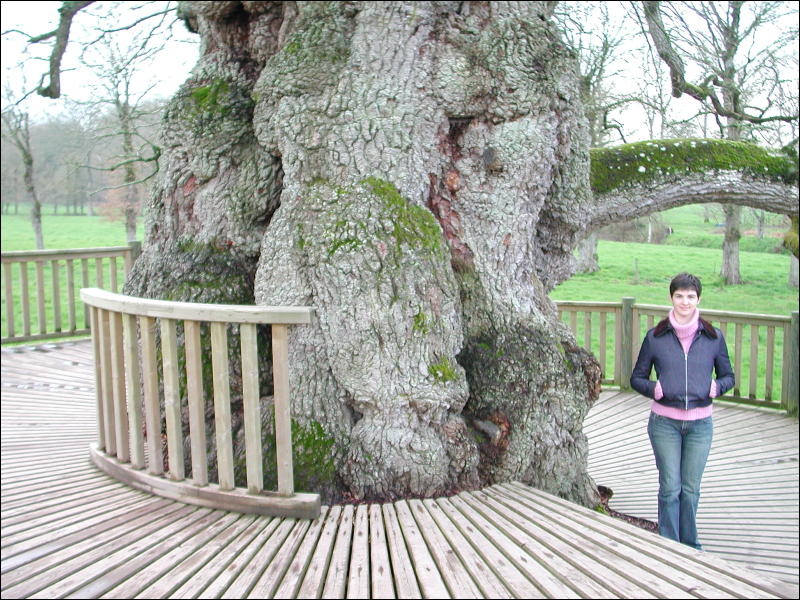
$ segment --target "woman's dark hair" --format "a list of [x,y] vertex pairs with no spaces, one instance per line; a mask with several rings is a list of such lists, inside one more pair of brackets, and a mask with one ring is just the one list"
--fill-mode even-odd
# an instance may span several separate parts
[[672,280],[669,287],[670,296],[671,298],[676,290],[683,289],[694,289],[696,292],[699,299],[701,297],[702,285],[699,279],[695,276],[688,273],[682,273],[675,276]]

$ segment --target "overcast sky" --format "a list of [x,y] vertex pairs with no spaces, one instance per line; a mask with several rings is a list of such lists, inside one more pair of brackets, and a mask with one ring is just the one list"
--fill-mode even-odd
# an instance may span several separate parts
[[[1,54],[3,87],[10,86],[15,94],[19,95],[24,86],[28,89],[38,86],[41,76],[47,69],[47,62],[52,44],[47,42],[28,46],[25,36],[17,33],[5,33],[17,29],[35,36],[55,29],[58,21],[58,9],[62,3],[58,1],[4,1],[0,3],[0,28],[3,32]],[[141,85],[158,82],[152,95],[169,98],[187,77],[190,70],[196,61],[198,48],[198,36],[189,33],[180,22],[174,29],[177,39],[167,42],[167,50],[159,54],[157,65],[142,81]],[[91,26],[97,23],[91,11],[105,10],[109,5],[119,4],[125,9],[140,3],[121,3],[99,2],[88,9],[81,11],[74,20],[70,36],[70,43],[62,65],[66,68],[61,81],[62,94],[83,100],[90,94],[91,76],[85,68],[77,70],[78,42],[89,39]],[[28,110],[38,118],[65,110],[63,102],[32,96],[28,101]],[[23,76],[18,65],[21,59],[33,57],[25,67]],[[150,11],[154,5],[158,11],[168,2],[152,2]],[[119,24],[126,23],[124,14]]]

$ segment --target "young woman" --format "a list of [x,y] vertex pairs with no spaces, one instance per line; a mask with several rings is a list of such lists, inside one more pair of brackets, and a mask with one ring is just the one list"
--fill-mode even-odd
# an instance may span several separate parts
[[[631,386],[641,394],[653,399],[648,425],[648,431],[659,474],[658,510],[660,535],[702,550],[697,534],[696,515],[700,494],[700,483],[712,441],[712,399],[722,395],[734,386],[734,376],[722,332],[700,317],[699,305],[702,288],[699,278],[683,272],[672,279],[669,290],[672,307],[668,317],[647,332],[630,379]],[[656,381],[649,379],[652,366],[656,368]]]

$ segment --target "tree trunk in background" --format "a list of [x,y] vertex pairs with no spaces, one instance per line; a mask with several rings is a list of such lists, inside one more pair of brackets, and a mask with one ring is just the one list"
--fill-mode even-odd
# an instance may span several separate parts
[[136,231],[139,194],[135,183],[137,179],[137,173],[132,159],[135,155],[133,144],[133,134],[135,127],[131,116],[130,107],[126,102],[118,99],[116,105],[117,114],[122,133],[122,156],[127,159],[123,172],[125,218],[126,242],[137,241]]
[[762,210],[753,210],[753,213],[756,219],[757,223],[757,239],[764,239],[765,234],[766,222],[766,212]]
[[600,267],[598,260],[598,238],[597,233],[593,233],[578,244],[575,271],[581,273],[590,273],[598,271]]
[[2,119],[5,129],[3,133],[5,138],[6,134],[18,151],[23,165],[23,184],[27,198],[31,205],[31,218],[35,241],[36,249],[40,250],[44,248],[41,218],[41,204],[38,198],[34,178],[34,157],[31,149],[30,128],[30,121],[28,113],[18,110],[17,106],[3,110]]
[[793,288],[798,288],[798,258],[791,254],[790,259],[790,264],[788,282],[789,286]]
[[737,285],[741,283],[741,279],[739,265],[739,241],[741,237],[740,225],[741,217],[741,207],[734,205],[724,205],[723,209],[725,216],[725,235],[723,245],[723,258],[721,272],[721,276],[727,285]]
[[28,198],[31,203],[31,220],[34,234],[36,249],[39,250],[44,249],[41,215],[41,205],[35,187],[33,171],[33,157],[29,152],[22,155],[24,167],[23,181]]

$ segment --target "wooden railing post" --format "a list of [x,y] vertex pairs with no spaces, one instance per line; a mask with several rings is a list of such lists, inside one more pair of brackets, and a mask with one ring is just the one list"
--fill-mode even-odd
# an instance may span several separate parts
[[294,492],[291,428],[291,414],[289,396],[288,373],[288,326],[273,324],[272,329],[274,394],[275,424],[277,465],[278,477],[278,492],[282,495],[291,496]]
[[[794,310],[791,315],[790,336],[788,342],[790,349],[788,355],[789,359],[789,363],[783,365],[784,372],[789,372],[785,406],[787,413],[793,416],[798,416],[798,397],[800,394],[800,375],[798,372],[799,348],[800,342],[797,337],[800,335],[800,313]],[[785,345],[788,340],[784,340]]]
[[622,389],[630,389],[630,376],[633,366],[632,362],[633,346],[633,307],[636,299],[632,297],[626,297],[622,299],[620,356],[617,358],[620,365],[620,380],[619,384]]

